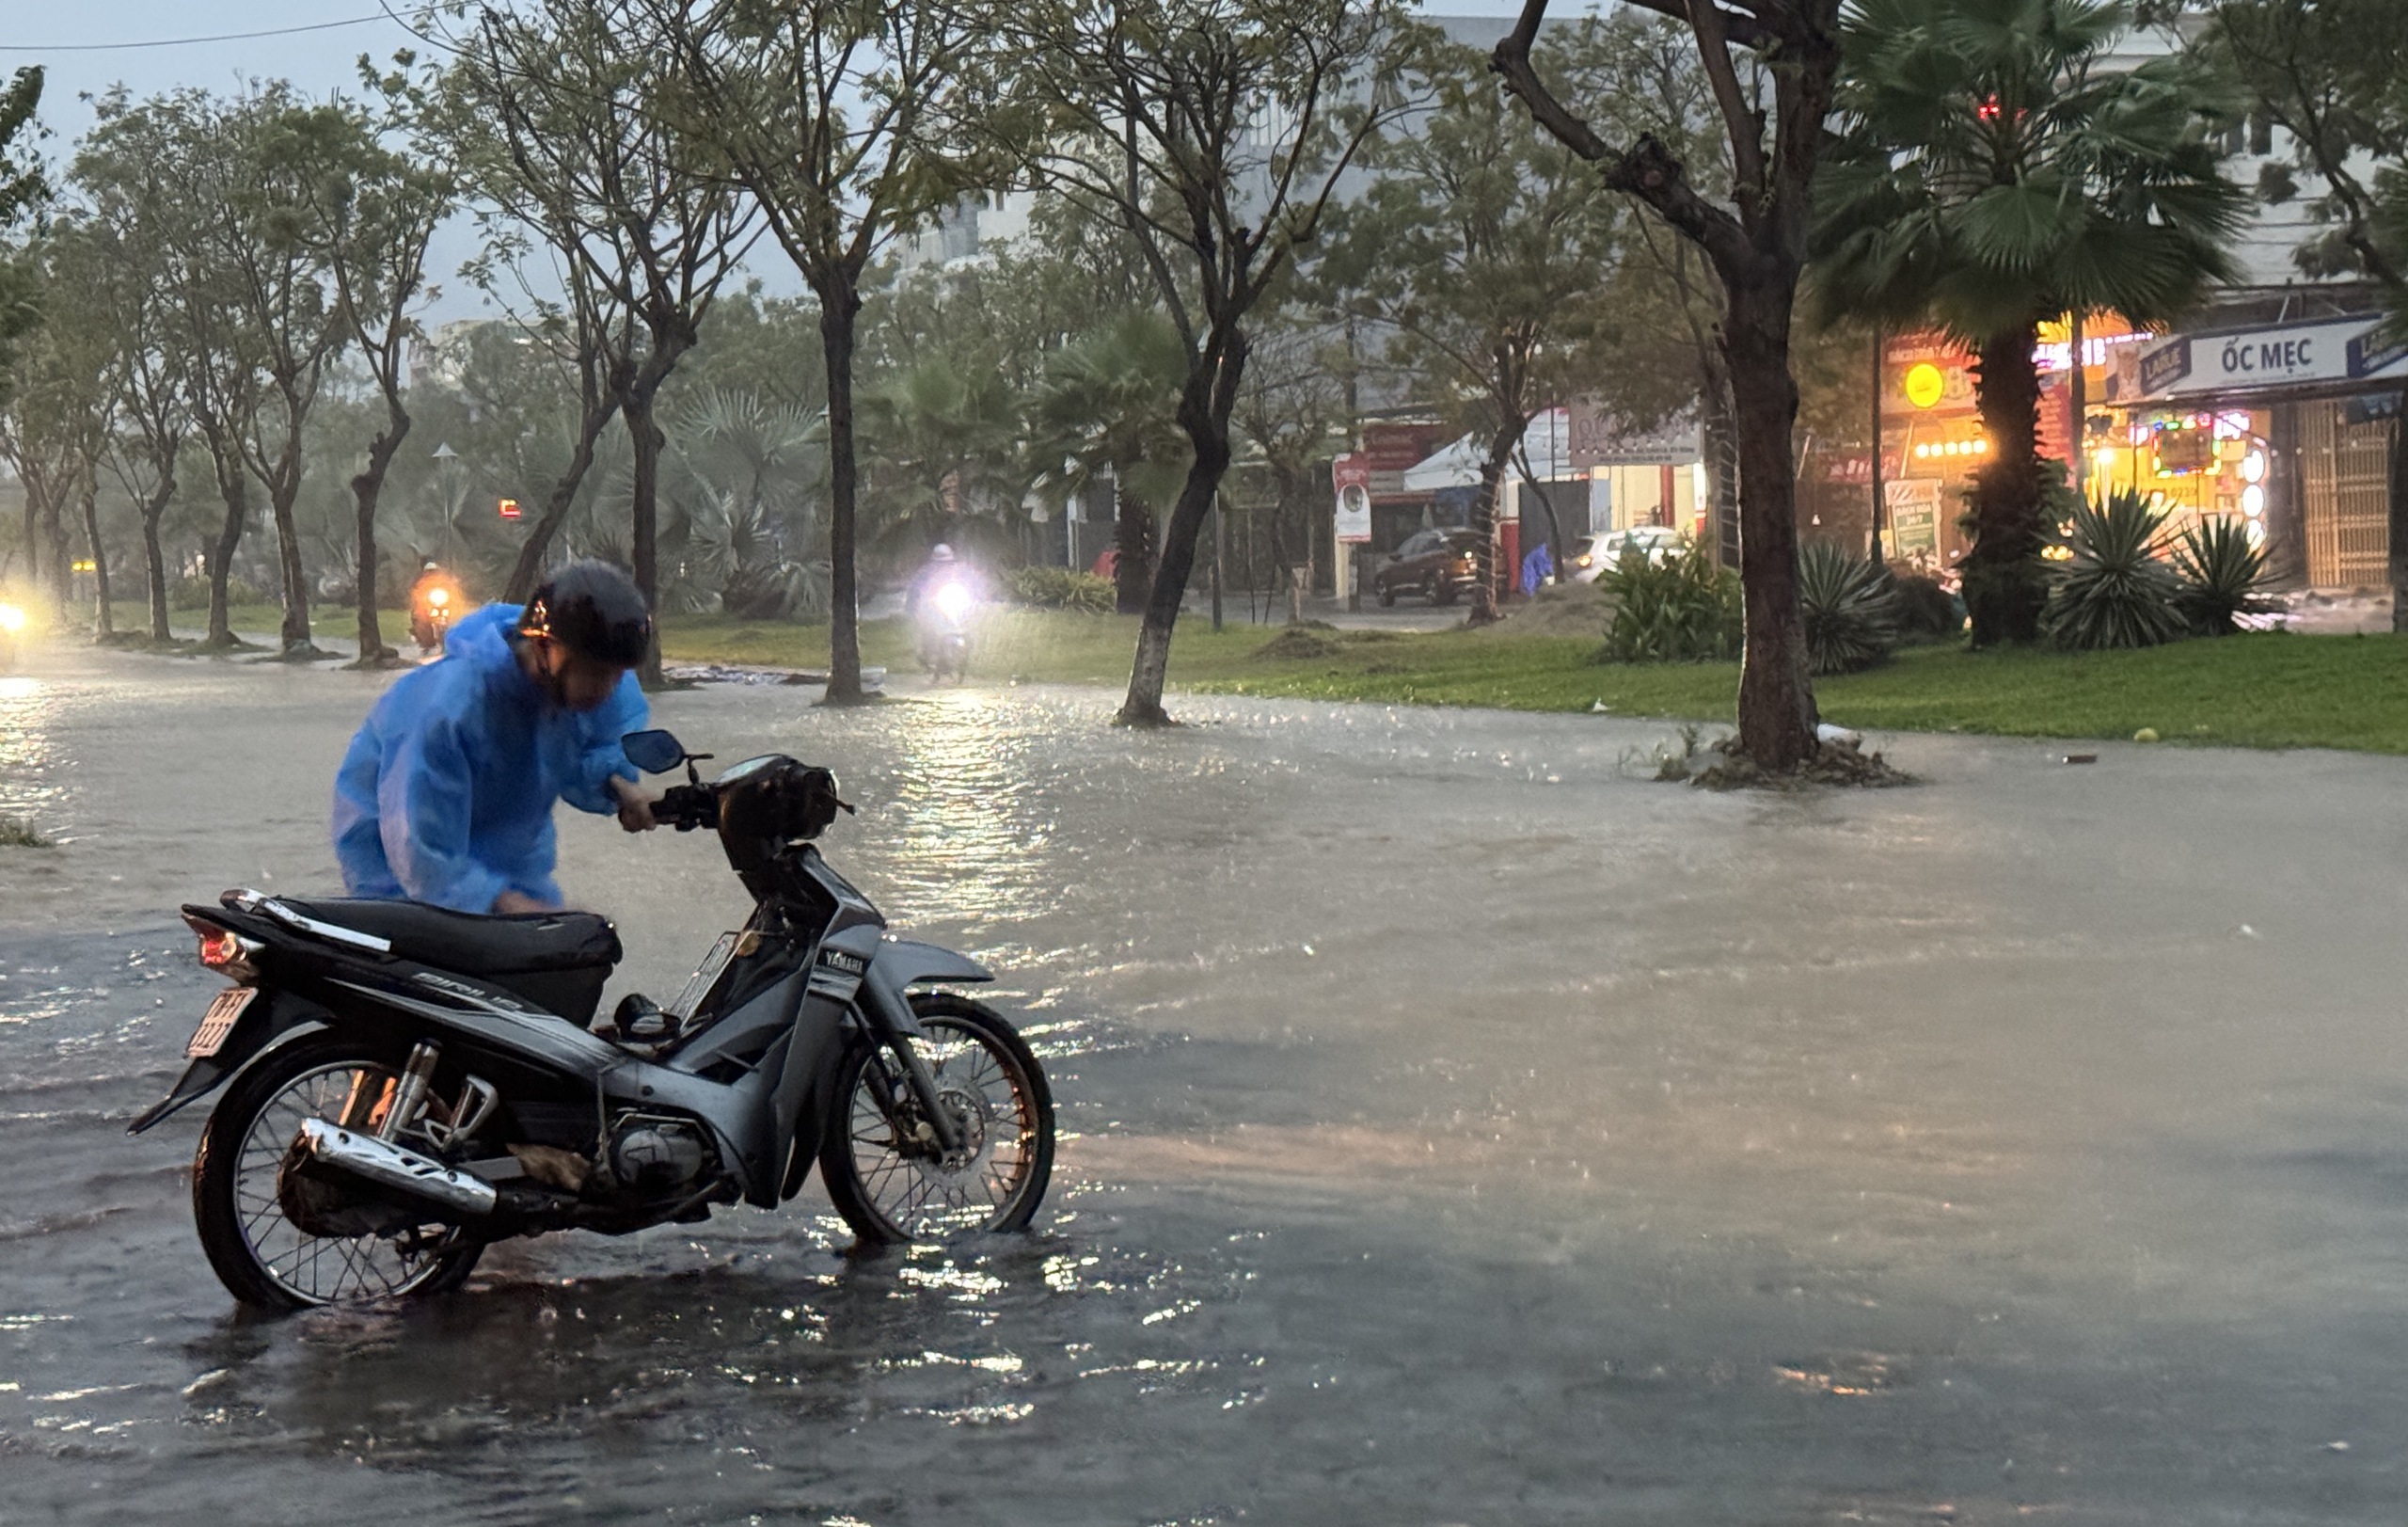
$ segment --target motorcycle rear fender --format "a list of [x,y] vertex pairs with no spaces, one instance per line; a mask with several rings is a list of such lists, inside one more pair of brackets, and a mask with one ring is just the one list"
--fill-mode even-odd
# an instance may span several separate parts
[[318,1005],[286,992],[265,989],[236,1023],[214,1057],[193,1059],[166,1096],[130,1123],[126,1133],[138,1136],[219,1087],[256,1058],[295,1033],[325,1027],[329,1015]]

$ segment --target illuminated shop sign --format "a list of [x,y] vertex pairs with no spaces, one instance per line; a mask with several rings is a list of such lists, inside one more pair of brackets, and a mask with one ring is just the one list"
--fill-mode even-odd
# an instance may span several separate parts
[[2144,350],[2138,358],[2138,389],[2144,396],[2173,396],[2368,379],[2408,373],[2408,345],[2377,339],[2378,319],[2359,317],[2222,333],[2179,335],[2162,340]]

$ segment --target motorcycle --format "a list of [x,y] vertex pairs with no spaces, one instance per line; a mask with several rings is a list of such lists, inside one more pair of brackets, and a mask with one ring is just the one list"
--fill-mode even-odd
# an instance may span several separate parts
[[471,915],[419,903],[226,892],[217,905],[186,905],[201,964],[229,978],[186,1046],[187,1069],[166,1096],[129,1126],[136,1136],[226,1085],[202,1131],[191,1175],[197,1230],[212,1268],[238,1301],[283,1310],[436,1293],[461,1285],[489,1243],[567,1229],[621,1234],[666,1222],[701,1222],[721,1204],[772,1208],[797,1196],[816,1161],[832,1202],[864,1246],[1025,1229],[1047,1191],[1056,1134],[1050,1090],[1038,1058],[1005,1016],[952,989],[993,980],[991,972],[954,951],[894,936],[875,905],[830,866],[814,842],[848,805],[831,771],[774,754],[737,764],[707,784],[673,734],[647,730],[623,740],[629,759],[649,773],[687,772],[653,808],[663,826],[712,830],[756,906],[742,930],[723,935],[667,1009],[633,994],[619,1003],[607,1034],[587,1027],[622,947],[611,923],[590,913]]
[[413,638],[422,654],[435,655],[443,651],[449,627],[456,616],[459,596],[455,585],[431,575],[421,584],[413,600],[411,626]]
[[0,673],[14,672],[18,662],[20,646],[27,621],[24,611],[14,604],[0,602]]
[[920,616],[919,656],[933,683],[941,683],[949,673],[957,682],[965,678],[970,653],[970,624],[978,603],[975,593],[962,581],[947,581],[929,593]]

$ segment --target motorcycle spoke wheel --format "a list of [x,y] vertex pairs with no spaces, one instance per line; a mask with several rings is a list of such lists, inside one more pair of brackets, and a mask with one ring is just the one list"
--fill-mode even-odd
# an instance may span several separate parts
[[1053,1135],[1052,1105],[1033,1058],[1001,1020],[963,1003],[970,1012],[922,1011],[926,1037],[911,1042],[965,1136],[963,1149],[943,1160],[905,1145],[896,1123],[911,1117],[911,1090],[898,1058],[882,1049],[863,1054],[847,1098],[840,1161],[831,1162],[831,1189],[864,1237],[892,1241],[939,1240],[959,1233],[1020,1228],[1033,1213],[1050,1173]]
[[367,1062],[346,1061],[307,1069],[287,1081],[250,1117],[237,1148],[230,1182],[235,1222],[245,1250],[261,1274],[290,1303],[309,1306],[356,1304],[411,1294],[442,1272],[453,1232],[440,1224],[421,1226],[394,1236],[325,1237],[308,1233],[288,1218],[277,1188],[285,1154],[305,1119],[340,1122],[352,1096],[376,1097],[394,1077],[392,1071]]

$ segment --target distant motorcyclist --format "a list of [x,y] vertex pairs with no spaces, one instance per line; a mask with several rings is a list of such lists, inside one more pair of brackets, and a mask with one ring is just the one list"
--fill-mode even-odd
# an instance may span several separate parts
[[627,575],[603,563],[578,560],[559,567],[524,606],[487,604],[450,631],[450,660],[408,672],[386,692],[356,736],[339,771],[332,824],[336,853],[351,896],[420,900],[471,913],[520,914],[556,909],[554,803],[562,800],[588,813],[615,814],[629,833],[653,827],[649,800],[622,748],[623,736],[644,727],[649,708],[632,671],[645,659],[654,633],[650,612]]
[[931,549],[927,560],[906,588],[905,613],[917,619],[937,592],[948,584],[957,584],[969,591],[974,599],[983,601],[986,596],[984,576],[974,565],[959,557],[947,543],[938,543]]
[[985,597],[984,580],[974,566],[958,558],[948,544],[938,543],[906,591],[905,612],[914,624],[918,657],[924,669],[941,679],[948,672],[958,678],[964,676],[969,656],[970,620]]
[[466,599],[459,581],[434,561],[428,560],[409,595],[412,637],[423,652],[434,653],[443,650],[450,628],[467,612]]

